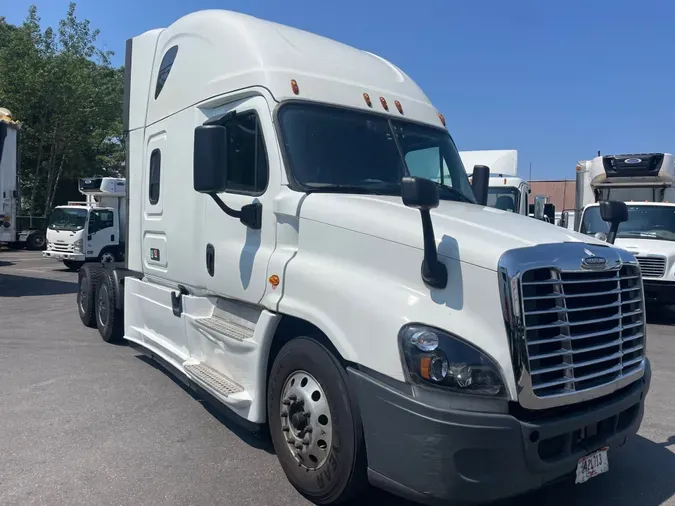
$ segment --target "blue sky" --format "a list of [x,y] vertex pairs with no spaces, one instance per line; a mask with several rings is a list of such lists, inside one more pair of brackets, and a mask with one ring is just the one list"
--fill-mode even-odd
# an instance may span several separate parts
[[[88,18],[101,32],[100,42],[115,52],[114,63],[123,63],[124,40],[148,29],[165,26],[185,13],[206,8],[231,9],[308,30],[384,56],[402,68],[421,86],[448,121],[448,127],[460,150],[479,149],[519,149],[519,170],[527,178],[531,161],[533,179],[573,178],[577,160],[592,158],[600,149],[603,154],[675,151],[675,1],[571,0],[562,3],[543,0],[418,0],[413,2],[374,0],[342,0],[338,2],[295,0],[80,0],[77,4],[78,18]],[[10,23],[21,23],[31,2],[36,4],[44,26],[55,25],[67,10],[68,0],[2,0],[0,12]]]

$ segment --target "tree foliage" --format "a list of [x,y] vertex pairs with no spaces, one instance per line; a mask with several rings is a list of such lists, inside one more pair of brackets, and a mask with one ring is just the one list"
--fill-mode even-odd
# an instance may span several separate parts
[[31,6],[26,19],[21,26],[12,26],[0,18],[0,107],[8,108],[16,119],[22,122],[19,139],[20,179],[23,211],[33,214],[43,214],[59,203],[56,198],[60,181],[95,175],[117,175],[123,171],[122,104],[123,100],[123,68],[113,68],[110,60],[112,52],[99,49],[96,43],[100,31],[91,28],[89,20],[77,20],[75,3],[70,3],[67,13],[55,29],[49,27],[42,30],[36,6]]

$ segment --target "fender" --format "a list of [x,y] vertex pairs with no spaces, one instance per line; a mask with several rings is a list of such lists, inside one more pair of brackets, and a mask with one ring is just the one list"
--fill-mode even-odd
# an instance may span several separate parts
[[140,280],[143,278],[143,273],[135,271],[122,267],[110,267],[106,266],[106,269],[111,277],[113,282],[113,287],[116,303],[114,308],[121,311],[124,307],[124,279],[127,277],[133,277]]

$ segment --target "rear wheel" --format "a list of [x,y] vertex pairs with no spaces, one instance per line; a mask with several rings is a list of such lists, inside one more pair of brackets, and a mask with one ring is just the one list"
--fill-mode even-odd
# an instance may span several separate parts
[[339,504],[354,498],[364,491],[367,485],[365,444],[357,402],[349,389],[346,371],[336,357],[324,346],[314,339],[307,337],[298,337],[283,346],[272,365],[268,388],[268,419],[271,435],[277,456],[288,479],[300,493],[316,504]]
[[113,278],[108,271],[103,270],[97,292],[96,301],[96,325],[103,340],[110,343],[116,343],[121,341],[124,333],[123,312],[116,308],[116,302]]
[[37,230],[33,230],[35,231],[30,232],[26,239],[27,247],[30,250],[40,250],[44,249],[46,242],[46,237],[44,232]]
[[76,271],[80,269],[84,264],[85,263],[81,261],[63,260],[63,264],[70,270]]
[[100,266],[92,264],[87,264],[78,272],[78,284],[77,302],[79,315],[83,324],[92,328],[96,328],[95,298],[100,275],[102,270]]

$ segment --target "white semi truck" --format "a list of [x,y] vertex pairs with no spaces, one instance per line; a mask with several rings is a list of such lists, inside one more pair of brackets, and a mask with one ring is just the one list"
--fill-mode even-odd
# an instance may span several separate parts
[[87,199],[83,202],[70,202],[65,206],[57,206],[52,210],[47,231],[47,249],[42,253],[44,257],[60,260],[70,269],[77,270],[86,262],[115,262],[123,260],[126,228],[126,182],[124,178],[105,177],[79,178],[79,190]]
[[[590,237],[485,205],[489,174],[484,168],[474,171],[472,189],[443,117],[403,70],[377,56],[301,30],[226,11],[210,10],[187,15],[165,28],[148,31],[126,42],[124,127],[126,132],[128,223],[124,265],[85,264],[79,272],[78,310],[84,324],[97,327],[106,342],[123,338],[254,427],[268,427],[280,463],[291,483],[315,504],[333,504],[358,495],[368,482],[417,501],[490,501],[536,488],[569,475],[579,483],[608,470],[608,455],[639,429],[651,375],[646,350],[643,298],[639,266],[631,254]],[[620,205],[602,208],[610,223],[620,219]]]
[[669,153],[632,154],[599,156],[591,160],[579,162],[577,166],[576,205],[580,219],[576,226],[581,233],[593,235],[601,239],[606,237],[608,228],[600,217],[598,203],[604,200],[625,201],[628,207],[628,221],[622,224],[617,234],[616,244],[634,254],[641,267],[646,298],[665,304],[675,304],[675,189],[673,185],[675,178],[675,158]]
[[5,108],[0,108],[0,244],[5,244],[12,248],[20,248],[25,246],[29,249],[34,250],[42,249],[45,244],[45,234],[43,230],[22,227],[19,221],[19,194],[17,144],[17,139],[21,124],[13,118],[11,112]]
[[469,177],[476,165],[483,165],[489,167],[490,175],[487,205],[499,209],[523,215],[529,215],[529,197],[531,189],[527,181],[518,176],[518,150],[477,150],[475,151],[460,151],[459,154]]

